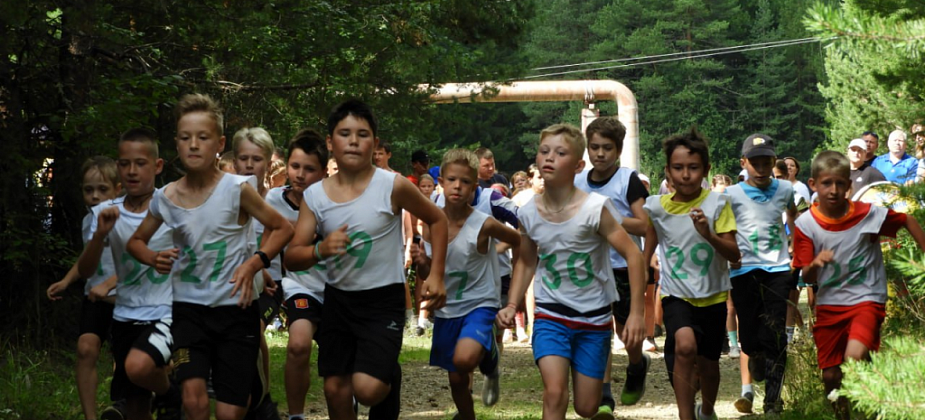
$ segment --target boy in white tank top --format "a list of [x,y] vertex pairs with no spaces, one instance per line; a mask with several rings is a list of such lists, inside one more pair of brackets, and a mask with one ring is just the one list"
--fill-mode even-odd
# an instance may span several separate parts
[[[259,312],[253,301],[258,297],[254,285],[254,275],[267,267],[292,236],[292,227],[280,214],[267,205],[258,193],[254,178],[228,174],[218,169],[215,159],[225,146],[221,108],[206,95],[192,94],[183,97],[176,106],[178,155],[187,171],[185,176],[155,192],[149,207],[149,212],[128,243],[129,254],[141,263],[154,267],[162,274],[169,274],[177,261],[172,277],[174,303],[172,332],[175,343],[176,374],[183,390],[183,406],[188,419],[206,419],[210,416],[206,382],[211,377],[216,396],[215,418],[241,420],[246,413],[259,358]],[[162,224],[173,229],[174,249],[154,251],[147,246]],[[249,245],[252,216],[264,225],[265,231],[260,249],[255,254]]]
[[[153,267],[144,266],[126,253],[126,244],[147,213],[148,205],[155,189],[155,178],[162,170],[163,162],[158,156],[156,134],[148,129],[136,128],[123,133],[118,144],[119,155],[117,166],[127,196],[106,202],[93,208],[95,219],[90,229],[92,236],[77,262],[81,276],[92,276],[105,253],[118,262],[115,267],[118,277],[116,302],[113,315],[112,336],[112,349],[115,367],[113,375],[111,397],[112,401],[125,400],[126,417],[134,419],[152,418],[151,393],[156,394],[154,411],[161,419],[179,418],[181,406],[179,389],[169,383],[165,368],[170,360],[173,339],[170,333],[171,319],[172,289],[168,274],[157,274]],[[157,249],[169,249],[173,247],[170,229],[164,226],[152,237],[151,246]]]
[[[575,186],[587,193],[594,192],[608,197],[623,219],[621,224],[641,252],[641,239],[645,234],[648,223],[648,215],[643,208],[648,192],[639,179],[636,170],[618,165],[626,129],[615,116],[596,118],[587,128],[588,155],[593,167],[575,176]],[[644,396],[647,373],[650,365],[650,357],[643,353],[643,341],[638,346],[626,347],[629,363],[626,369],[626,377],[620,396],[621,405],[634,405]],[[627,263],[615,250],[611,250],[610,258],[619,300],[613,305],[615,333],[621,335],[630,311],[630,288],[628,277]],[[608,362],[604,380],[601,411],[612,413],[615,405],[611,389],[610,368],[612,363]],[[654,279],[650,278],[647,287],[647,301],[654,292]],[[612,352],[608,357],[612,359]]]
[[605,370],[611,346],[612,328],[612,303],[617,300],[608,244],[617,250],[628,263],[632,298],[631,311],[624,330],[623,342],[637,346],[645,337],[643,293],[645,286],[645,265],[640,252],[620,225],[622,219],[607,198],[595,193],[588,194],[574,187],[574,178],[584,167],[583,154],[586,142],[579,129],[568,124],[557,124],[542,130],[536,160],[545,184],[545,193],[536,196],[519,209],[522,234],[520,254],[512,279],[508,305],[498,313],[498,322],[502,327],[513,328],[515,314],[530,280],[535,278],[536,314],[532,341],[535,359],[544,381],[543,419],[564,419],[569,404],[568,382],[573,377],[574,409],[579,416],[588,418],[598,413]]
[[[817,320],[813,327],[813,336],[818,352],[818,363],[823,372],[823,380],[826,395],[840,388],[842,377],[841,365],[846,359],[869,360],[871,351],[878,351],[880,343],[880,328],[885,317],[885,305],[887,297],[887,282],[879,236],[895,237],[898,230],[905,227],[921,249],[925,249],[925,233],[915,219],[889,209],[860,202],[852,202],[845,197],[851,185],[849,161],[843,154],[826,150],[813,159],[809,184],[818,194],[818,201],[795,221],[793,267],[802,269],[804,282],[818,285],[816,313]],[[850,407],[846,398],[840,396],[833,404],[837,419],[851,419]]]
[[[282,286],[276,293],[282,293],[286,310],[288,338],[286,362],[284,368],[289,420],[303,420],[305,400],[311,381],[311,364],[312,342],[320,324],[324,297],[323,293],[326,275],[323,264],[317,264],[310,269],[301,271],[287,271],[281,268]],[[328,153],[323,136],[313,129],[302,129],[290,141],[287,152],[287,171],[289,186],[270,190],[266,201],[293,224],[297,222],[299,208],[303,201],[303,194],[306,189],[324,178],[325,170],[323,163],[327,161]]]
[[[444,154],[439,180],[445,197],[443,211],[448,219],[449,233],[445,279],[448,295],[446,307],[437,310],[430,360],[430,365],[440,367],[448,371],[451,393],[458,410],[458,418],[462,420],[475,420],[475,415],[470,387],[470,375],[477,367],[486,377],[483,387],[483,403],[487,406],[495,405],[499,396],[498,347],[494,339],[494,323],[500,303],[501,289],[498,264],[493,239],[498,239],[516,248],[520,242],[519,233],[487,214],[474,209],[469,203],[477,184],[478,159],[473,152],[463,149],[453,149]],[[419,270],[430,271],[426,258],[417,257]],[[430,231],[425,228],[422,232],[426,250],[430,241]]]
[[[777,159],[774,139],[764,134],[753,134],[743,142],[741,165],[748,175],[746,180],[726,188],[737,225],[736,239],[741,255],[741,263],[731,266],[731,296],[737,315],[742,349],[747,356],[742,358],[742,370],[753,371],[751,377],[757,381],[766,380],[764,403],[764,413],[780,412],[782,408],[781,393],[783,376],[787,358],[786,321],[789,293],[793,286],[787,235],[780,215],[786,212],[789,227],[796,218],[797,211],[793,201],[793,188],[789,181],[774,178],[771,173]],[[743,381],[742,395],[734,402],[738,412],[750,413],[754,396],[750,381]]]
[[[675,193],[649,197],[644,207],[649,213],[650,221],[645,240],[645,258],[649,262],[658,245],[661,271],[661,288],[663,313],[666,329],[665,360],[676,397],[680,420],[717,419],[714,409],[720,378],[718,361],[725,332],[727,294],[730,287],[728,261],[739,262],[740,255],[735,239],[735,219],[726,196],[715,193],[703,187],[703,179],[710,169],[708,145],[694,128],[684,133],[664,139],[664,148],[667,160],[666,175],[675,189]],[[696,380],[699,375],[702,404],[695,406]]]
[[[321,325],[316,339],[319,343],[318,369],[325,382],[324,389],[330,417],[336,420],[356,418],[352,401],[371,407],[370,420],[397,419],[400,411],[401,370],[398,361],[405,321],[404,264],[401,212],[404,208],[430,226],[434,253],[431,273],[424,285],[424,294],[432,309],[442,308],[446,296],[443,279],[447,240],[447,223],[444,214],[408,180],[372,166],[372,155],[378,142],[375,116],[366,104],[356,100],[349,100],[337,106],[329,117],[327,142],[339,169],[337,173],[311,186],[305,191],[296,228],[296,234],[284,257],[286,269],[295,271],[307,269],[324,260],[327,274]],[[313,245],[316,233],[325,239]]]

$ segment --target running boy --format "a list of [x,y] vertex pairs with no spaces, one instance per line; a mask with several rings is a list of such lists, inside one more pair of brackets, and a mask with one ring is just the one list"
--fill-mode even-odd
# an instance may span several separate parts
[[[925,249],[925,233],[914,218],[882,207],[848,200],[845,195],[851,187],[850,162],[843,154],[825,150],[812,161],[810,185],[818,194],[818,201],[795,221],[793,267],[802,269],[804,281],[809,284],[819,284],[816,299],[816,322],[813,328],[813,335],[818,352],[818,362],[822,372],[826,394],[840,387],[842,378],[841,365],[845,359],[868,360],[870,352],[880,349],[880,328],[885,316],[885,303],[887,299],[887,282],[879,236],[894,237],[899,229],[905,227],[921,249]],[[847,400],[841,397],[834,404],[837,419],[847,419],[851,416]]]
[[[445,300],[443,277],[447,238],[446,216],[407,179],[372,165],[372,154],[378,144],[376,120],[370,108],[359,100],[349,100],[335,107],[328,119],[327,143],[340,171],[305,190],[296,228],[297,233],[285,255],[285,266],[292,271],[305,270],[324,260],[328,275],[324,293],[325,303],[317,339],[319,343],[319,373],[324,379],[324,389],[330,417],[335,420],[356,419],[353,400],[370,407],[370,420],[397,419],[400,411],[401,370],[398,361],[402,341],[405,312],[401,210],[406,209],[430,227],[434,255],[430,276],[424,284],[425,298],[430,300],[432,310],[442,307]],[[316,232],[325,239],[313,245]]]
[[645,266],[640,251],[620,225],[622,218],[607,198],[595,193],[588,194],[574,187],[574,177],[584,168],[585,139],[578,128],[566,124],[557,124],[542,130],[536,160],[545,182],[545,193],[536,196],[519,209],[522,233],[520,256],[514,270],[508,304],[497,315],[501,327],[513,328],[515,315],[530,279],[535,278],[536,319],[533,334],[533,351],[544,382],[543,419],[564,419],[569,401],[568,383],[570,369],[573,382],[575,412],[585,419],[596,414],[601,403],[601,391],[612,338],[612,305],[618,298],[610,263],[608,243],[627,260],[632,297],[630,314],[623,332],[626,345],[638,345],[645,337],[643,292],[645,288]]
[[[79,335],[77,345],[77,361],[75,374],[79,400],[87,420],[95,420],[97,416],[96,392],[98,383],[97,364],[103,340],[109,339],[114,305],[114,291],[108,295],[91,295],[91,289],[105,282],[112,284],[116,281],[113,260],[107,249],[91,276],[87,276],[79,324]],[[89,209],[105,201],[115,198],[121,188],[115,161],[102,155],[87,159],[81,167],[83,201]],[[63,279],[51,285],[47,290],[47,297],[53,301],[61,299],[60,294],[81,277],[76,262]],[[92,233],[90,229],[95,215],[91,211],[83,218],[82,235],[85,245],[91,239]]]
[[[176,106],[178,155],[187,172],[182,178],[156,191],[149,205],[149,212],[128,243],[128,250],[132,257],[162,274],[169,273],[176,262],[176,270],[173,276],[173,323],[171,331],[175,341],[176,377],[181,384],[186,418],[196,420],[209,418],[209,400],[205,382],[211,377],[216,396],[215,417],[220,420],[243,418],[247,410],[252,383],[256,377],[259,346],[259,311],[253,301],[257,298],[253,276],[270,263],[292,236],[292,226],[259,196],[255,178],[221,172],[215,163],[216,156],[225,146],[222,110],[210,97],[199,94],[189,94],[180,99]],[[149,246],[149,241],[164,223],[173,230],[174,249],[154,251]],[[251,219],[259,220],[265,227],[261,248],[252,255],[249,240],[252,236]],[[255,366],[251,370],[240,366]]]
[[[288,337],[287,353],[284,371],[289,420],[303,420],[305,400],[310,384],[312,342],[320,324],[324,297],[323,293],[326,275],[323,264],[317,264],[306,271],[282,271],[282,290],[285,300],[285,305],[288,322]],[[297,133],[289,143],[287,154],[288,187],[271,189],[267,196],[267,202],[293,224],[297,222],[299,208],[302,204],[304,191],[311,185],[323,179],[325,174],[323,163],[327,161],[328,152],[323,136],[313,129],[303,129]]]
[[[781,214],[786,212],[790,232],[798,211],[793,200],[794,191],[791,183],[783,179],[775,179],[772,172],[777,156],[773,139],[763,134],[753,134],[743,142],[741,164],[748,174],[746,181],[725,188],[737,225],[736,239],[742,260],[731,267],[731,296],[738,318],[741,347],[748,357],[752,378],[758,381],[765,379],[764,413],[780,413],[782,409],[781,392],[787,353],[786,318],[789,294],[792,287],[787,232],[782,222]],[[751,411],[754,394],[750,384],[743,384],[741,397],[735,403],[737,409],[745,414]]]
[[[626,129],[617,117],[599,117],[589,124],[586,130],[589,158],[593,167],[575,177],[575,186],[587,193],[595,192],[609,198],[622,217],[621,224],[641,253],[641,237],[645,235],[648,224],[648,215],[643,208],[648,192],[639,179],[635,169],[621,167],[618,162],[622,150]],[[626,369],[626,378],[620,397],[621,405],[635,405],[644,396],[646,379],[650,363],[650,357],[641,350],[644,342],[640,341],[636,346],[626,347],[629,363]],[[612,248],[609,254],[619,300],[614,303],[613,309],[615,332],[621,337],[630,312],[630,286],[626,260]],[[615,402],[612,394],[610,374],[612,353],[608,353],[608,361],[604,379],[601,411],[613,412]]]
[[[81,276],[92,276],[106,254],[116,263],[115,269],[119,279],[112,326],[112,348],[115,365],[112,382],[111,399],[115,401],[126,400],[126,416],[131,419],[151,419],[151,392],[156,394],[158,419],[179,419],[181,397],[178,389],[170,386],[165,368],[169,362],[172,351],[171,320],[172,288],[168,274],[158,274],[153,267],[143,265],[126,253],[126,244],[148,212],[148,206],[155,190],[155,177],[163,169],[163,160],[158,157],[158,148],[155,132],[141,128],[134,128],[122,134],[118,144],[119,156],[117,166],[126,193],[125,197],[107,201],[92,208],[95,218],[90,226],[91,237],[79,259],[78,266]],[[168,250],[173,248],[172,231],[166,226],[161,226],[150,240],[152,249]]]
[[[680,420],[717,419],[714,409],[720,378],[718,362],[725,336],[727,294],[730,287],[728,261],[739,262],[740,255],[735,238],[735,219],[728,201],[728,196],[715,193],[702,185],[704,176],[711,170],[707,143],[694,128],[682,134],[664,139],[664,149],[667,159],[666,176],[675,191],[668,194],[648,197],[644,207],[649,212],[650,220],[645,242],[645,258],[649,262],[658,245],[661,270],[661,295],[666,331],[665,358],[670,380],[674,387]],[[695,408],[696,380],[698,373],[703,402]]]
[[[517,231],[506,226],[488,214],[474,209],[469,200],[478,184],[478,159],[473,152],[463,149],[453,149],[444,154],[439,181],[446,197],[443,211],[448,219],[449,235],[445,280],[449,296],[445,307],[437,310],[430,364],[447,370],[453,398],[458,410],[458,418],[462,420],[475,420],[475,415],[470,386],[470,375],[477,367],[487,378],[482,399],[497,403],[499,353],[494,338],[494,323],[500,304],[501,287],[497,254],[493,238],[512,245],[516,249],[520,242],[520,236]],[[430,239],[430,232],[425,227],[423,234],[426,249]],[[495,395],[490,399],[483,395],[487,392]],[[420,264],[419,269],[427,269]]]

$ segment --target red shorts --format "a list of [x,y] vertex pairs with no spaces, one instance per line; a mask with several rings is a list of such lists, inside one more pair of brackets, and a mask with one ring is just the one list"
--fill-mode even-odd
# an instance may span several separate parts
[[878,350],[880,345],[880,328],[885,317],[885,304],[874,302],[863,302],[852,306],[818,305],[816,309],[817,320],[813,328],[813,333],[818,352],[818,365],[822,369],[838,366],[843,362],[848,340],[857,340],[872,351]]

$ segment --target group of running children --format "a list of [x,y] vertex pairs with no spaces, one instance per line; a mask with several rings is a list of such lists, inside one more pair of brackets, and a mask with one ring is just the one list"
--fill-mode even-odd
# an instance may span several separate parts
[[[403,210],[421,220],[423,244],[414,257],[425,280],[417,287],[435,318],[430,364],[446,369],[458,419],[473,420],[472,373],[477,369],[486,376],[482,402],[492,406],[499,398],[499,353],[495,328],[510,328],[532,282],[536,304],[531,346],[543,380],[543,419],[565,419],[571,376],[576,414],[584,418],[612,419],[614,399],[610,392],[610,357],[614,330],[628,349],[627,383],[620,402],[632,404],[641,399],[651,360],[640,350],[645,337],[644,300],[649,262],[658,261],[666,333],[665,359],[681,419],[713,419],[720,377],[719,364],[730,292],[739,317],[741,344],[754,379],[766,378],[764,412],[779,414],[786,353],[785,315],[795,270],[818,288],[814,336],[827,393],[840,386],[843,359],[864,359],[878,347],[887,289],[879,236],[893,236],[905,226],[921,248],[925,246],[925,234],[914,219],[887,209],[848,200],[850,162],[840,153],[826,151],[814,158],[810,183],[819,200],[798,217],[790,182],[772,177],[776,154],[772,138],[758,133],[744,140],[741,162],[749,177],[719,194],[701,186],[711,167],[707,143],[695,129],[663,140],[672,193],[626,200],[637,173],[618,164],[626,128],[614,117],[598,118],[585,131],[561,123],[541,131],[535,162],[546,188],[518,209],[514,221],[496,221],[477,183],[478,158],[470,151],[456,148],[443,155],[438,181],[443,190],[436,204],[407,179],[372,165],[378,141],[376,119],[368,105],[354,99],[336,106],[328,118],[326,137],[308,128],[295,135],[286,150],[289,185],[268,190],[254,176],[225,174],[215,162],[225,147],[222,111],[210,97],[192,93],[176,103],[177,152],[186,174],[158,190],[154,179],[163,170],[155,133],[142,128],[126,131],[119,140],[117,161],[93,158],[83,168],[83,195],[92,212],[84,219],[85,248],[74,268],[47,292],[53,300],[77,278],[87,278],[78,345],[77,387],[87,419],[95,418],[96,363],[101,341],[111,336],[115,367],[110,398],[125,405],[102,413],[131,419],[170,418],[209,419],[212,393],[216,419],[259,418],[267,401],[268,355],[262,331],[283,301],[288,315],[289,342],[284,375],[290,420],[303,419],[313,339],[318,345],[318,366],[331,419],[356,419],[357,403],[370,407],[369,419],[398,419],[402,371],[398,361],[405,321]],[[261,129],[243,129],[232,140],[239,174],[267,159],[267,133]],[[515,256],[508,294],[502,298],[498,252],[511,248]],[[834,403],[839,418],[848,418],[848,403],[842,398]],[[325,178],[329,152],[339,171]],[[586,147],[593,167],[586,170],[583,157]]]

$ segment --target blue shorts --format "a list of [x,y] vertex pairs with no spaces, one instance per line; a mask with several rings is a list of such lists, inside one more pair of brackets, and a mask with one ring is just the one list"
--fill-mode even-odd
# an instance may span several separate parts
[[456,368],[453,362],[456,345],[459,340],[465,338],[473,339],[483,346],[486,351],[490,353],[494,335],[493,328],[498,309],[494,308],[483,307],[476,309],[464,316],[453,318],[435,318],[430,359],[430,365],[439,367],[451,372],[455,372]]
[[591,378],[603,380],[607,361],[607,357],[611,350],[611,342],[612,332],[608,330],[586,330],[572,329],[565,325],[548,319],[536,319],[533,331],[533,349],[535,362],[546,356],[559,356],[570,360],[572,369]]

